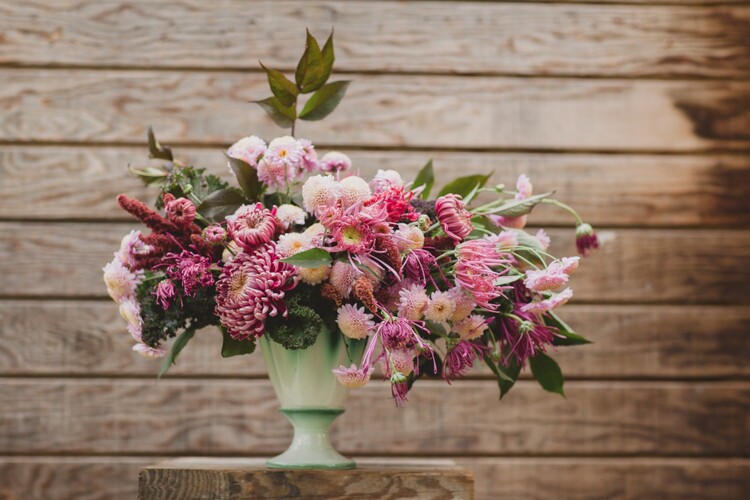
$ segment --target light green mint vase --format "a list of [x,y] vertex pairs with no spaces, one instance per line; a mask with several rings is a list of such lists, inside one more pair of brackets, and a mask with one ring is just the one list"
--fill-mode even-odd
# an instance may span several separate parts
[[310,348],[299,350],[290,350],[264,336],[260,337],[259,343],[272,385],[281,404],[280,410],[294,426],[293,442],[285,452],[267,461],[268,467],[292,469],[346,469],[355,467],[355,462],[338,453],[330,443],[329,428],[336,417],[344,412],[344,405],[348,390],[338,382],[332,370],[342,365],[348,366],[359,362],[366,340],[344,340],[341,334],[324,328],[314,344]]

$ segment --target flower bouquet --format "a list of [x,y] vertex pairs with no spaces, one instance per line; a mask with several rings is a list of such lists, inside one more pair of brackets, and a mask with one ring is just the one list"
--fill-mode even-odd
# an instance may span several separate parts
[[[579,264],[578,256],[557,258],[546,252],[551,241],[542,229],[532,234],[524,230],[527,216],[538,203],[550,203],[571,213],[576,221],[578,251],[584,255],[599,245],[595,233],[570,207],[550,197],[552,193],[533,194],[531,181],[522,174],[512,190],[502,185],[488,186],[489,173],[459,177],[435,192],[431,161],[409,182],[395,170],[380,170],[369,180],[359,176],[348,155],[333,151],[320,155],[309,140],[293,137],[296,120],[320,120],[333,111],[346,92],[349,81],[328,82],[334,59],[332,35],[322,48],[310,33],[293,81],[264,65],[273,96],[256,102],[280,125],[292,133],[267,142],[253,135],[239,140],[225,152],[236,186],[178,159],[149,132],[149,155],[160,163],[132,171],[160,191],[154,208],[122,194],[117,203],[151,230],[148,235],[136,230],[125,236],[114,260],[104,267],[104,280],[135,341],[133,350],[146,357],[165,358],[159,376],[166,372],[199,329],[215,325],[223,336],[222,357],[251,354],[259,344],[283,411],[296,427],[291,448],[268,464],[280,467],[351,467],[354,463],[337,454],[328,443],[327,427],[342,410],[347,388],[359,388],[378,375],[388,382],[396,405],[404,406],[415,381],[423,376],[440,377],[450,383],[481,362],[497,377],[501,397],[508,392],[526,365],[545,390],[563,394],[563,376],[549,353],[556,346],[586,344],[554,311],[573,296],[568,280]],[[298,99],[311,94],[298,113]]]

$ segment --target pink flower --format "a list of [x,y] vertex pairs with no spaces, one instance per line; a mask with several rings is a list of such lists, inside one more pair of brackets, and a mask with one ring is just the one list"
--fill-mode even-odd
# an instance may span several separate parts
[[463,202],[460,196],[453,194],[447,194],[437,199],[435,203],[435,209],[439,220],[445,233],[455,241],[458,242],[462,240],[472,232],[474,228],[471,222],[471,214],[466,210]]
[[335,151],[327,152],[321,159],[320,164],[322,170],[326,172],[343,172],[349,170],[352,165],[351,159],[345,154]]
[[103,271],[103,277],[108,292],[110,296],[115,302],[119,303],[134,297],[137,286],[140,284],[143,273],[142,271],[133,272],[125,266],[116,256],[113,261],[104,266]]
[[290,169],[292,180],[296,175],[296,173],[300,166],[302,158],[306,153],[304,148],[304,144],[300,144],[297,140],[290,136],[285,136],[274,139],[270,142],[262,158],[270,164],[277,165],[281,165]]
[[487,329],[488,326],[486,318],[477,314],[473,314],[461,320],[454,323],[453,329],[463,340],[472,340],[481,337]]
[[494,236],[490,236],[489,238],[495,246],[498,252],[506,252],[511,250],[518,245],[518,237],[514,232],[505,230]]
[[390,317],[379,323],[377,332],[384,347],[388,349],[401,349],[415,346],[416,345],[425,345],[424,342],[414,330],[415,321],[411,321],[403,317]]
[[526,272],[526,278],[523,283],[531,290],[539,292],[555,289],[568,282],[569,274],[577,269],[579,261],[579,257],[571,257],[551,262],[546,269],[540,270],[530,270]]
[[398,381],[391,380],[392,384],[391,385],[392,395],[397,407],[404,407],[408,401],[407,397],[409,389],[408,385],[406,381],[405,377],[400,377],[404,380],[396,380]]
[[522,306],[521,307],[521,311],[528,312],[535,314],[542,314],[555,308],[565,304],[569,301],[573,294],[571,288],[567,288],[560,293],[553,295],[547,299],[528,303]]
[[591,225],[584,223],[580,223],[576,229],[576,244],[579,255],[586,256],[591,254],[594,250],[599,248],[600,244],[599,240]]
[[541,323],[537,323],[533,314],[519,309],[514,310],[514,315],[521,319],[520,323],[516,318],[504,317],[499,317],[498,339],[503,344],[506,355],[506,365],[511,357],[515,357],[518,364],[523,366],[529,357],[533,357],[536,353],[545,351],[547,345],[551,345],[556,336],[556,331]]
[[133,346],[132,350],[141,355],[145,357],[152,358],[162,358],[166,354],[166,350],[162,347],[151,347],[144,343],[139,343]]
[[543,250],[547,250],[552,242],[549,237],[543,229],[539,229],[536,234],[535,237],[539,243]]
[[334,205],[340,194],[340,188],[339,184],[332,176],[328,175],[325,176],[318,175],[309,177],[302,187],[303,206],[309,212],[317,215],[321,213],[326,209]]
[[[499,252],[493,237],[486,237],[479,239],[466,241],[457,247],[458,259],[454,271],[454,276],[457,284],[471,295],[478,306],[490,311],[496,310],[498,306],[491,302],[503,294],[508,287],[498,285],[494,283],[507,272],[507,266],[513,263],[511,255]],[[494,270],[495,267],[505,267],[505,271],[499,272]]]
[[361,369],[358,369],[356,365],[352,363],[351,367],[347,368],[345,366],[341,366],[337,369],[332,370],[338,381],[344,386],[348,388],[358,388],[362,387],[368,383],[371,377],[371,370],[369,366],[365,366]]
[[395,349],[385,352],[383,358],[383,365],[385,376],[391,378],[395,372],[407,376],[413,372],[415,368],[415,362],[416,352],[410,348],[406,348],[404,349]]
[[169,308],[171,300],[176,296],[176,292],[175,287],[173,282],[167,279],[160,281],[155,290],[156,299],[157,303],[165,310]]
[[165,209],[168,220],[182,226],[191,224],[195,220],[196,214],[196,208],[194,204],[186,198],[178,198],[167,202]]
[[285,188],[288,184],[294,180],[297,174],[296,168],[286,162],[280,161],[274,161],[265,157],[258,163],[257,170],[258,179],[272,189],[280,190]]
[[451,321],[455,322],[463,320],[469,316],[476,306],[476,304],[472,299],[469,294],[459,287],[453,287],[447,291],[455,306],[454,314],[450,318]]
[[401,252],[405,252],[420,249],[424,246],[425,239],[424,234],[419,227],[405,224],[399,224],[398,229],[394,232],[393,239]]
[[180,254],[168,253],[162,261],[162,265],[166,265],[166,274],[170,279],[180,281],[182,284],[185,295],[190,296],[194,296],[199,288],[211,287],[214,283],[214,277],[210,270],[211,262],[207,257],[184,250]]
[[293,266],[280,261],[273,244],[269,243],[249,252],[243,251],[226,264],[216,285],[216,314],[233,339],[240,340],[262,335],[264,330],[264,322],[267,317],[279,315],[286,317],[287,311],[283,300],[286,292],[294,288],[297,283]]
[[464,376],[466,371],[472,368],[477,358],[481,356],[483,348],[476,344],[464,340],[460,340],[449,349],[444,360],[443,367],[443,378],[448,381],[455,380],[456,378]]
[[141,342],[143,320],[140,314],[140,307],[137,301],[134,299],[129,299],[121,303],[119,309],[120,315],[126,320],[128,331],[136,341]]
[[303,225],[306,217],[304,210],[303,210],[295,205],[287,204],[282,204],[277,208],[276,217],[278,225],[285,230],[287,230],[293,225]]
[[256,169],[259,160],[266,150],[266,143],[260,138],[253,135],[239,140],[230,147],[227,152],[227,156],[244,161]]
[[141,231],[132,230],[129,234],[123,237],[119,251],[114,255],[127,267],[132,270],[136,270],[138,268],[137,257],[145,255],[152,251],[153,247],[143,242]]
[[338,310],[337,323],[342,333],[347,337],[354,339],[361,339],[367,337],[370,332],[374,330],[375,325],[372,314],[366,313],[363,307],[358,308],[352,304],[344,304]]
[[337,261],[332,265],[330,276],[330,282],[339,295],[344,298],[348,298],[355,280],[362,275],[362,272],[347,262]]
[[320,168],[320,164],[317,157],[317,154],[314,147],[310,141],[306,139],[301,138],[297,140],[298,145],[301,147],[303,152],[300,158],[300,172],[311,173],[318,171]]
[[220,225],[215,223],[210,225],[204,229],[203,236],[205,240],[212,244],[218,244],[223,243],[226,237],[227,231]]
[[348,208],[357,203],[361,203],[367,200],[371,197],[371,193],[370,188],[366,181],[360,177],[352,175],[343,179],[339,183],[339,188],[343,208]]
[[438,323],[445,323],[454,313],[455,309],[455,305],[450,294],[447,292],[436,290],[431,295],[424,313],[425,319]]
[[398,311],[399,315],[409,320],[414,321],[420,320],[423,316],[429,301],[428,297],[423,286],[417,284],[413,284],[408,287],[400,290],[399,295]]
[[431,269],[438,268],[437,261],[434,255],[428,251],[423,249],[413,250],[406,254],[403,267],[403,273],[406,278],[422,285],[426,285],[428,281],[432,281]]
[[355,254],[365,253],[371,251],[375,242],[374,235],[368,224],[356,215],[342,215],[331,222],[329,226],[331,233],[331,239],[336,245],[328,251],[337,252],[345,251]]
[[559,261],[559,265],[562,271],[563,272],[569,275],[571,274],[579,267],[580,257],[576,256],[574,257],[564,257]]
[[[511,218],[502,216],[490,215],[489,217],[496,225],[510,228],[521,229],[525,227],[527,220],[527,215]],[[523,200],[532,195],[533,187],[527,175],[521,174],[518,179],[516,185],[516,191],[515,200]]]
[[393,187],[404,187],[404,182],[400,174],[394,170],[378,170],[376,174],[371,181],[369,185],[373,193],[377,194],[388,190]]
[[246,250],[250,250],[271,240],[276,230],[275,214],[276,209],[271,210],[265,209],[261,203],[257,203],[254,205],[243,205],[232,215],[227,217],[229,235],[239,246]]

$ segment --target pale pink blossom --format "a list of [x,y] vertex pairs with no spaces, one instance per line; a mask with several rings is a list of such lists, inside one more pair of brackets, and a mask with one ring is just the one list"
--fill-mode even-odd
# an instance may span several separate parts
[[368,366],[363,366],[362,369],[358,369],[356,365],[352,364],[349,368],[342,366],[336,369],[332,370],[338,381],[344,386],[348,388],[358,388],[362,387],[368,383],[371,377],[371,368]]
[[430,296],[427,307],[424,313],[425,318],[438,323],[442,323],[448,320],[455,312],[455,306],[449,293],[436,290]]
[[297,268],[297,274],[302,282],[311,285],[317,285],[325,281],[330,276],[331,266],[326,265],[315,268]]
[[303,206],[309,212],[317,215],[327,208],[332,207],[340,195],[340,187],[338,182],[330,175],[317,175],[309,177],[302,187]]
[[362,275],[362,272],[347,262],[337,261],[332,266],[329,280],[337,292],[344,298],[348,298],[351,292],[351,288],[355,280]]
[[129,299],[121,303],[119,309],[120,314],[127,323],[127,330],[137,342],[141,342],[142,329],[143,321],[140,314],[140,307],[137,301],[134,299]]
[[406,288],[400,289],[399,294],[398,311],[399,315],[413,321],[421,320],[428,305],[429,299],[423,286],[416,284],[412,284]]
[[575,256],[573,257],[563,257],[559,262],[560,267],[563,272],[569,275],[571,274],[578,268],[581,257]]
[[103,278],[109,295],[115,302],[120,303],[135,296],[136,289],[141,280],[143,273],[142,271],[134,272],[127,268],[119,258],[115,257],[113,261],[104,266],[103,271]]
[[290,169],[292,179],[295,177],[301,161],[306,152],[303,144],[299,142],[291,136],[284,136],[273,139],[269,144],[264,154],[263,159],[274,165],[284,165]]
[[539,243],[542,249],[546,251],[549,247],[551,243],[550,237],[546,233],[543,229],[539,229],[535,235],[535,237]]
[[424,245],[425,238],[424,234],[419,227],[414,226],[401,223],[398,225],[398,229],[394,232],[393,239],[400,251],[405,252],[421,249]]
[[382,365],[384,374],[387,378],[391,378],[395,372],[404,375],[410,375],[414,370],[414,359],[416,354],[413,348],[403,348],[401,349],[393,349],[386,352],[383,357],[383,365]]
[[265,157],[258,163],[257,170],[257,175],[259,180],[271,188],[278,190],[284,189],[287,185],[295,179],[297,171],[295,167],[286,162],[274,160]]
[[494,244],[497,251],[500,252],[505,252],[509,251],[518,246],[518,240],[517,236],[514,232],[505,230],[496,235],[488,237]]
[[257,167],[258,162],[260,158],[266,151],[266,143],[259,137],[253,135],[241,139],[233,144],[227,151],[227,156],[243,161],[253,167]]
[[295,205],[289,204],[283,204],[277,207],[276,218],[278,223],[284,230],[288,230],[293,225],[303,225],[305,221],[306,215],[303,209]]
[[248,250],[270,241],[274,235],[276,230],[275,213],[275,206],[273,210],[265,209],[261,202],[254,205],[244,205],[238,208],[236,212],[232,215],[227,217],[228,228],[228,232],[231,238],[242,248]]
[[143,242],[141,238],[142,234],[140,231],[133,230],[122,239],[119,251],[114,255],[126,266],[131,269],[135,269],[137,266],[137,256],[145,255],[152,251],[153,247]]
[[385,170],[379,169],[373,178],[370,183],[370,187],[373,193],[377,194],[388,190],[393,187],[404,187],[404,182],[400,174],[395,170]]
[[358,176],[350,176],[341,180],[339,183],[340,198],[342,203],[342,208],[347,208],[357,203],[361,203],[369,199],[372,193],[369,186],[365,180]]
[[539,270],[527,270],[524,282],[525,286],[530,290],[538,292],[552,290],[558,288],[568,282],[569,276],[563,271],[561,266],[553,263],[545,269]]
[[472,340],[481,337],[488,327],[486,318],[477,314],[473,314],[459,321],[458,321],[453,324],[453,331],[457,333],[463,340]]
[[162,347],[151,347],[144,343],[138,343],[133,346],[132,350],[141,355],[148,358],[161,358],[165,356],[166,350]]
[[454,304],[455,308],[453,315],[449,319],[454,322],[463,320],[469,316],[476,306],[476,304],[468,293],[459,287],[453,287],[447,292]]
[[347,337],[354,339],[361,339],[367,337],[373,330],[375,326],[372,314],[366,313],[363,307],[358,307],[352,304],[344,304],[337,310],[337,323],[342,333]]
[[303,152],[300,158],[300,173],[307,173],[309,174],[318,171],[320,168],[320,164],[317,157],[317,153],[312,143],[306,139],[301,138],[297,140],[298,145],[301,147]]
[[455,241],[461,241],[471,233],[474,229],[471,221],[471,214],[466,210],[460,195],[448,194],[437,199],[435,203],[435,208],[438,218],[445,233]]
[[300,252],[308,249],[312,247],[310,244],[310,238],[300,233],[293,233],[286,233],[279,236],[277,244],[277,251],[280,257],[285,258],[292,256]]
[[546,299],[532,302],[526,304],[521,307],[521,311],[537,314],[541,314],[556,308],[568,302],[572,297],[573,293],[570,288],[566,288],[565,290]]
[[321,159],[320,162],[321,169],[326,172],[343,172],[349,170],[352,165],[351,159],[343,153],[335,151],[327,152]]
[[[488,216],[496,225],[504,227],[519,229],[524,228],[527,222],[527,215],[523,215],[518,217],[508,217],[493,215]],[[527,175],[521,174],[518,179],[516,185],[516,193],[514,198],[519,201],[530,197],[533,191],[533,187]]]

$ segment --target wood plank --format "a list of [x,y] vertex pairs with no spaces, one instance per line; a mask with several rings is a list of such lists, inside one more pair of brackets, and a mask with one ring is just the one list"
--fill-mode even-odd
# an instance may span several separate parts
[[[352,393],[344,414],[332,428],[332,439],[341,452],[353,454],[430,454],[609,455],[636,454],[694,456],[735,456],[745,454],[750,444],[747,429],[750,400],[750,382],[641,383],[637,382],[567,382],[565,399],[542,391],[534,381],[523,381],[499,404],[495,381],[456,381],[451,387],[440,381],[421,381],[409,397],[410,404],[400,410],[392,403],[389,384],[376,382]],[[0,380],[0,398],[4,403],[1,410],[0,447],[8,453],[137,453],[247,455],[279,452],[290,443],[291,426],[282,423],[276,411],[278,404],[268,380],[180,380],[32,379],[14,378]]]
[[[596,225],[619,226],[750,226],[750,156],[744,154],[707,156],[622,155],[424,152],[347,150],[360,174],[368,178],[380,168],[398,169],[406,179],[412,179],[428,158],[433,158],[439,185],[467,172],[494,172],[493,181],[511,185],[521,172],[530,175],[538,192],[556,190],[556,197],[576,207],[586,220]],[[115,148],[6,146],[0,148],[0,217],[91,220],[128,220],[128,216],[113,201],[122,191],[149,201],[155,197],[155,189],[147,188],[128,171],[127,166],[147,164],[145,148]],[[230,179],[220,147],[212,148],[177,148],[175,152],[180,158],[205,167],[211,172]],[[567,224],[571,222],[570,215],[551,207],[541,206],[535,209],[532,219],[535,224]]]
[[[563,318],[595,343],[581,348],[560,348],[554,355],[568,378],[664,378],[699,379],[750,376],[750,341],[750,309],[741,307],[675,306],[582,306],[571,304],[562,311]],[[155,377],[161,363],[145,359],[131,352],[132,341],[114,304],[107,302],[53,301],[1,301],[0,306],[0,375],[47,375],[134,376]],[[258,355],[225,359],[219,357],[221,338],[213,328],[198,334],[180,356],[179,363],[170,370],[170,376],[212,377],[266,376],[263,360]],[[489,375],[483,370],[477,374]]]
[[[682,81],[430,76],[374,75],[347,76],[354,81],[339,109],[322,122],[301,122],[297,133],[319,144],[382,147],[476,148],[626,151],[695,151],[719,148],[750,148],[750,81]],[[0,141],[142,142],[147,126],[152,124],[163,142],[206,144],[228,143],[249,132],[268,137],[282,133],[260,109],[247,102],[268,95],[266,78],[258,73],[123,71],[8,69],[0,71],[0,102],[6,110],[0,118]]]
[[157,13],[147,1],[66,0],[52,4],[0,2],[1,63],[28,65],[143,66],[226,68],[257,68],[257,60],[291,70],[301,54],[305,27],[322,37],[336,26],[337,67],[349,71],[394,71],[582,75],[738,77],[750,75],[750,43],[746,36],[750,13],[746,5],[705,6],[699,7],[466,2],[450,4],[450,15],[445,15],[445,2],[254,2],[251,13],[241,0],[227,1],[212,6],[198,0],[161,2]]
[[[583,263],[571,282],[577,301],[658,302],[745,304],[750,303],[750,270],[746,264],[745,254],[750,242],[750,231],[716,230],[661,230],[619,229],[599,231],[604,247]],[[0,297],[68,296],[73,297],[106,296],[100,269],[118,248],[121,237],[136,225],[114,223],[108,224],[74,223],[0,223],[0,272],[4,279]],[[552,252],[556,255],[575,255],[573,230],[555,229],[548,231],[553,241]],[[711,263],[711,272],[706,271],[706,263]],[[708,244],[695,245],[697,240]]]
[[[475,471],[477,500],[512,499],[539,500],[549,498],[551,492],[562,498],[573,498],[582,500],[608,498],[690,498],[696,500],[713,500],[717,498],[746,498],[750,492],[750,459],[602,458],[455,458],[456,463]],[[80,500],[109,500],[113,498],[135,498],[137,494],[137,476],[140,467],[159,461],[158,457],[106,457],[0,457],[0,498],[7,500],[39,500],[69,498]],[[418,457],[423,464],[429,465],[443,460]],[[402,459],[388,458],[398,464]],[[360,463],[373,459],[359,458]]]

